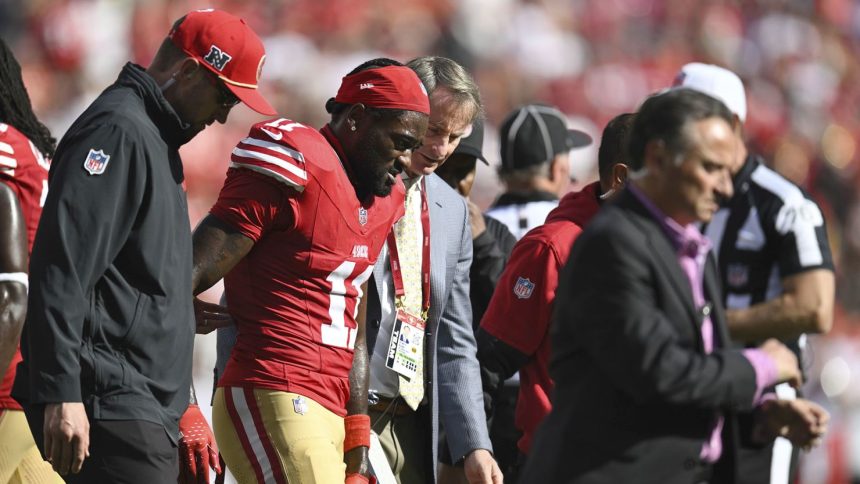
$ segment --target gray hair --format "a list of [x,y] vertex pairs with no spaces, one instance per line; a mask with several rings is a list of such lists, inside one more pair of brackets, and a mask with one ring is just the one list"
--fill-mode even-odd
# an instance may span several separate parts
[[443,87],[452,93],[458,103],[467,104],[474,108],[474,113],[470,123],[479,118],[483,118],[483,107],[478,87],[471,75],[458,63],[448,58],[437,56],[421,56],[410,61],[406,64],[415,72],[431,95],[437,87]]

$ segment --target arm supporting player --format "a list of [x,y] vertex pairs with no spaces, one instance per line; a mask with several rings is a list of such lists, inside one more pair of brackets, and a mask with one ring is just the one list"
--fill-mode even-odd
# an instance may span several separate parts
[[253,247],[254,241],[211,214],[200,222],[193,234],[193,252],[192,285],[194,294],[197,295],[209,288],[226,275]]
[[728,311],[727,320],[732,339],[739,341],[759,341],[771,337],[784,339],[797,337],[804,333],[827,333],[832,325],[835,288],[834,273],[828,269],[814,269],[789,276],[782,279],[783,292],[780,296],[768,301],[748,308]]
[[[193,233],[193,252],[192,285],[194,295],[196,296],[212,286],[225,276],[253,247],[254,241],[231,227],[212,215],[208,215],[198,226]],[[207,334],[216,329],[233,324],[232,318],[223,306],[202,301],[195,297],[194,303],[197,334]]]
[[[367,298],[361,298],[356,319],[357,327],[356,341],[354,348],[353,364],[349,374],[350,396],[346,409],[348,414],[345,420],[344,461],[347,465],[347,481],[352,478],[356,483],[365,482],[362,477],[369,472],[368,458],[370,423],[368,414],[369,356],[366,341],[366,314]],[[366,294],[368,282],[362,284],[361,293]]]
[[0,213],[6,214],[4,221],[0,226],[0,375],[4,374],[11,362],[17,347],[26,314],[27,300],[26,274],[27,268],[27,248],[26,229],[22,212],[15,193],[5,183],[0,183]]
[[[209,215],[198,225],[193,234],[193,251],[192,288],[195,296],[212,286],[232,269],[253,247],[254,241],[225,224],[213,215]],[[194,389],[192,384],[189,406],[179,423],[182,436],[180,443],[180,458],[182,462],[180,469],[180,483],[209,482],[208,470],[210,466],[218,474],[222,474],[217,447],[211,430],[199,409]],[[226,309],[222,306],[201,301],[195,297],[194,304],[197,332],[203,335],[216,329],[233,323]]]

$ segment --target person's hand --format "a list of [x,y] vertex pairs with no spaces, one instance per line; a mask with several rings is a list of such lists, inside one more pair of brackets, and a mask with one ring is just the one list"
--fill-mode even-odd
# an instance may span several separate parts
[[486,230],[486,226],[483,214],[478,206],[467,198],[468,209],[469,209],[472,238],[474,240]]
[[184,484],[209,484],[209,467],[211,467],[218,475],[222,473],[217,445],[213,434],[207,422],[196,404],[190,404],[178,423],[181,435],[178,446],[180,465],[179,483]]
[[376,484],[375,478],[365,476],[361,474],[355,473],[346,473],[345,484]]
[[467,480],[471,484],[503,484],[503,479],[502,473],[495,460],[489,451],[485,449],[476,449],[467,455],[464,462],[464,469]]
[[207,334],[219,328],[225,327],[235,324],[226,307],[216,304],[209,303],[194,297],[194,308],[197,334]]
[[772,338],[765,341],[759,348],[769,356],[777,367],[778,382],[787,382],[793,387],[798,388],[802,382],[802,378],[796,355],[778,340]]
[[829,419],[829,415],[822,407],[815,403],[805,399],[783,400],[772,399],[764,402],[760,408],[757,417],[755,433],[755,439],[767,443],[777,437],[784,437],[797,446],[807,451],[821,443],[822,436],[826,433]]
[[358,446],[344,453],[344,461],[346,465],[347,484],[351,482],[349,481],[366,483],[370,481],[367,476],[369,472],[368,448],[363,446]]
[[76,474],[80,471],[84,461],[89,455],[89,423],[83,403],[77,402],[47,403],[44,412],[44,421],[43,432],[45,455],[45,459],[51,463],[54,470],[61,475]]

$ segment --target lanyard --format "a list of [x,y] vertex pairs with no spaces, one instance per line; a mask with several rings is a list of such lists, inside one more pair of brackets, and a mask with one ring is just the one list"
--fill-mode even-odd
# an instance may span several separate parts
[[[422,236],[422,258],[421,277],[423,298],[422,305],[422,318],[426,321],[430,304],[430,232],[429,209],[426,192],[426,187],[425,178],[421,179],[421,212]],[[405,293],[395,234],[393,227],[387,238],[393,280],[395,292],[399,304],[402,304],[402,299]]]

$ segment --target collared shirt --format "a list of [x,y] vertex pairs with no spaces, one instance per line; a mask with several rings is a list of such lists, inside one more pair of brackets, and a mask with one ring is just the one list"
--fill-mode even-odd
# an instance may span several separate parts
[[[633,184],[629,184],[629,190],[646,208],[654,219],[658,222],[676,251],[678,261],[690,285],[694,303],[697,308],[707,308],[704,296],[703,281],[706,260],[711,247],[710,241],[700,233],[695,224],[682,226],[664,213],[640,190]],[[753,403],[759,403],[764,388],[776,382],[777,370],[773,361],[759,349],[747,349],[743,353],[753,367],[756,375],[757,388]],[[703,461],[712,463],[718,460],[722,452],[721,432],[724,422],[722,414],[718,413],[710,439],[704,443],[700,456]],[[714,329],[709,310],[703,310],[701,332],[705,353],[711,353],[714,348]]]
[[[369,385],[369,390],[377,395],[389,398],[394,398],[399,395],[399,381],[398,374],[385,365],[391,336],[395,320],[396,312],[393,280],[390,276],[390,254],[386,243],[379,256],[383,261],[386,276],[376,282],[378,287],[381,310],[381,320],[377,338],[374,347],[369,349],[371,353]],[[415,189],[419,191],[423,188],[421,182],[422,176],[411,178],[402,178],[407,190]],[[419,233],[416,239],[420,241],[423,235],[420,209],[412,216],[417,216],[416,229]],[[421,265],[422,251],[419,246],[417,253],[419,268]]]

